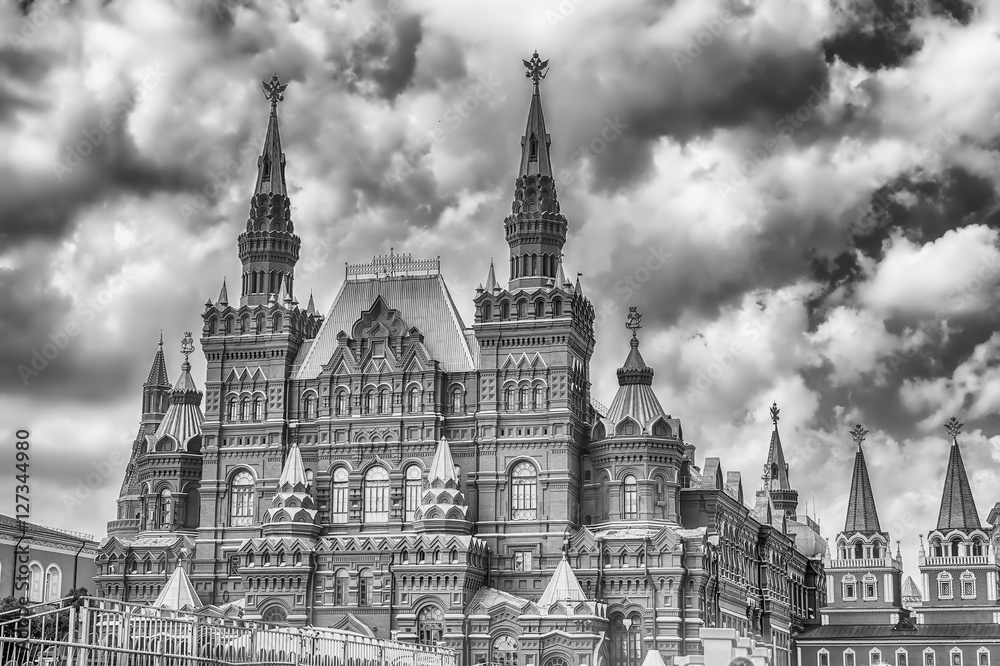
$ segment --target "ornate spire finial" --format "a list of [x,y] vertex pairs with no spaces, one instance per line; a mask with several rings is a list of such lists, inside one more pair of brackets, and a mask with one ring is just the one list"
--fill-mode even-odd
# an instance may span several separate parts
[[776,426],[779,419],[779,413],[781,409],[777,408],[776,402],[775,400],[770,408],[770,414],[773,424]]
[[953,441],[957,441],[957,436],[962,430],[965,424],[960,422],[953,416],[949,421],[944,424],[944,426],[949,435],[952,437]]
[[854,428],[849,432],[859,448],[865,439],[869,431],[863,428],[861,424],[856,424]]
[[161,328],[159,342],[159,346],[162,347],[163,345],[163,332]]
[[771,470],[770,465],[765,463],[763,466],[763,474],[761,477],[764,487],[769,487],[770,482],[771,478]]
[[638,311],[637,306],[630,306],[625,325],[626,328],[632,332],[633,339],[637,338],[637,332],[641,327],[641,319],[642,315]]
[[548,68],[548,60],[542,61],[539,56],[536,50],[530,60],[521,60],[526,68],[526,78],[531,78],[536,86],[541,79],[545,78]]
[[271,113],[275,115],[277,103],[283,101],[283,93],[287,87],[287,84],[281,84],[275,72],[270,82],[262,81],[262,88],[265,98],[269,100],[271,104]]
[[181,345],[181,350],[185,358],[185,364],[189,364],[189,355],[194,352],[195,347],[193,341],[192,332],[185,332]]

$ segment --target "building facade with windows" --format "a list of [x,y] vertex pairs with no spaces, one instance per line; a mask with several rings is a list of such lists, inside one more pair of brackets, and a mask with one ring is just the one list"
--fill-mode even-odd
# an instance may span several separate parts
[[886,664],[898,666],[992,666],[1000,662],[1000,604],[998,596],[996,545],[987,529],[981,525],[958,442],[962,425],[952,418],[946,426],[952,440],[937,524],[922,540],[918,560],[922,583],[920,588],[910,578],[901,584],[902,562],[899,552],[892,556],[888,534],[881,529],[862,446],[866,431],[859,425],[852,431],[857,449],[845,529],[837,537],[835,558],[826,563],[828,606],[821,611],[822,624],[797,637],[798,662],[804,666],[871,666]]
[[161,345],[144,388],[142,420],[113,520],[99,557],[101,594],[136,601],[153,601],[173,568],[184,567],[203,603],[240,605],[249,619],[338,627],[375,636],[453,647],[466,665],[485,662],[524,666],[639,665],[651,649],[667,656],[700,653],[700,627],[731,627],[775,645],[777,664],[792,663],[791,637],[816,618],[823,602],[825,545],[813,521],[800,516],[777,428],[776,405],[763,487],[745,497],[739,473],[724,473],[718,458],[697,465],[695,447],[684,439],[680,420],[665,412],[652,388],[653,373],[639,351],[640,314],[630,313],[615,399],[607,409],[590,398],[595,313],[579,279],[568,279],[561,254],[570,225],[559,206],[539,88],[546,66],[536,55],[526,64],[533,86],[510,214],[502,221],[509,252],[509,279],[502,284],[493,265],[474,299],[474,321],[465,325],[450,295],[439,262],[393,253],[346,267],[344,282],[325,316],[295,298],[294,271],[302,240],[294,233],[276,105],[284,88],[275,79],[264,88],[273,103],[246,226],[236,243],[243,266],[238,299],[229,300],[227,284],[204,308],[201,345],[209,365],[202,392],[189,372],[193,340],[184,340],[180,379],[171,386]]
[[[49,528],[0,514],[0,598],[25,596],[30,603],[41,603],[59,600],[67,596],[70,590],[79,587],[94,592],[94,577],[97,573],[95,562],[99,544],[89,535]],[[28,553],[28,590],[17,589],[18,553]]]

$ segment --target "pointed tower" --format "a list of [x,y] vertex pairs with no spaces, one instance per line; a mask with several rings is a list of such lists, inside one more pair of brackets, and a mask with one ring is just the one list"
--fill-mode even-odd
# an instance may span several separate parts
[[997,590],[998,575],[1000,571],[991,550],[990,539],[981,524],[957,438],[965,425],[953,417],[944,426],[951,441],[949,456],[936,528],[928,533],[928,555],[919,557],[922,582],[922,603],[917,615],[925,624],[939,624],[996,622],[1000,614]]
[[536,51],[530,61],[523,61],[527,69],[526,76],[534,82],[525,132],[521,140],[521,154],[511,212],[504,222],[507,243],[510,247],[510,291],[549,286],[553,284],[567,232],[567,220],[560,212],[550,154],[551,139],[546,130],[540,95],[540,81],[547,73],[548,60],[542,61]]
[[788,520],[797,520],[798,492],[791,487],[789,479],[789,466],[785,461],[783,450],[778,430],[779,410],[775,401],[769,410],[773,425],[767,461],[770,494],[776,510],[783,513]]
[[901,595],[902,563],[901,558],[892,556],[889,535],[881,529],[862,444],[868,432],[859,424],[850,433],[857,447],[844,530],[836,536],[836,558],[827,563],[827,607],[824,611],[823,624],[896,624],[904,614]]
[[275,75],[269,83],[263,83],[264,94],[270,102],[270,113],[262,153],[258,160],[257,176],[245,232],[238,239],[239,254],[243,267],[242,278],[241,305],[268,304],[270,294],[278,293],[282,283],[292,295],[294,267],[299,257],[301,239],[295,234],[290,214],[290,205],[285,180],[285,156],[282,151],[278,125],[277,108],[287,84],[281,84]]
[[163,351],[163,340],[161,332],[160,340],[147,380],[143,385],[143,421],[158,421],[166,411],[168,395],[172,387],[168,377]]
[[468,519],[468,508],[464,495],[459,489],[459,480],[455,470],[455,465],[447,439],[442,438],[439,443],[427,477],[426,488],[414,516],[414,526],[417,531],[425,532],[470,534],[473,525]]
[[307,478],[298,444],[293,444],[286,458],[271,507],[265,511],[262,522],[262,532],[264,536],[315,538],[320,533],[320,527],[317,522],[317,509],[311,481]]

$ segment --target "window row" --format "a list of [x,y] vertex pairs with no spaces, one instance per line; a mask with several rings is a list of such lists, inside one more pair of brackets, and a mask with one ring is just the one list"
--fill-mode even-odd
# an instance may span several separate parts
[[509,411],[543,410],[547,408],[547,397],[546,387],[539,385],[532,387],[525,385],[519,388],[511,385],[504,390],[504,408]]
[[[255,333],[262,334],[268,330],[268,320],[263,313],[258,313],[251,324],[251,317],[245,313],[240,319],[238,325],[235,317],[231,316],[221,321],[214,317],[208,321],[208,335],[243,333],[241,334]],[[282,331],[283,319],[281,313],[275,313],[270,319],[270,332],[277,333]]]
[[56,564],[51,564],[43,570],[42,564],[33,561],[28,568],[28,598],[29,602],[37,603],[58,601],[62,595],[62,574],[60,569]]
[[[529,276],[555,277],[558,269],[558,255],[545,253],[540,255],[533,253],[531,254],[513,255],[510,259],[510,274],[512,279]],[[518,303],[527,303],[523,300]]]
[[[393,395],[389,388],[368,389],[361,394],[358,415],[392,414],[394,401]],[[405,408],[407,413],[424,413],[423,391],[418,387],[412,387],[404,393],[401,407]],[[450,390],[444,408],[451,413],[462,413],[466,412],[465,388],[457,387]],[[350,393],[341,389],[334,394],[333,403],[333,416],[349,416],[352,412]],[[303,397],[302,417],[307,420],[317,419],[318,400],[316,395],[310,392]],[[324,408],[330,408],[330,399],[324,398]]]
[[930,540],[930,549],[933,557],[986,556],[987,546],[984,540],[977,537],[968,542],[956,537],[947,542],[943,542],[940,538],[936,537]]
[[[892,663],[896,666],[911,666],[909,659],[909,650],[901,647],[891,654],[895,661],[889,662],[884,659],[882,651],[878,648],[872,648],[868,653],[868,666],[883,666]],[[964,666],[964,658],[963,651],[957,647],[953,647],[947,654],[947,661],[941,666]],[[975,666],[991,666],[991,657],[989,649],[981,646],[976,652]],[[922,666],[937,666],[937,654],[933,648],[927,647],[922,652]],[[842,666],[860,666],[855,651],[849,647],[842,654]],[[824,648],[817,653],[817,666],[831,666],[831,654]]]
[[[512,319],[511,302],[504,300],[499,303],[497,311],[500,320],[504,321]],[[486,300],[481,304],[482,321],[494,321],[495,310],[492,302]],[[527,319],[528,302],[525,298],[514,304],[514,314],[516,319]],[[535,319],[545,317],[545,299],[539,298],[532,303],[532,315]],[[557,317],[563,316],[563,301],[559,298],[554,298],[552,302],[552,316]]]
[[[962,599],[976,599],[976,579],[974,574],[970,571],[965,571],[960,576],[959,582],[960,586],[960,594]],[[938,593],[938,599],[954,599],[953,576],[947,572],[942,572],[937,575]]]

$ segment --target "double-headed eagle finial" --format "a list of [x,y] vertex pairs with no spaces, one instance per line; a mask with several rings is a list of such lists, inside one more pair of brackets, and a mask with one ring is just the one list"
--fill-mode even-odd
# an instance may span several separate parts
[[185,363],[189,363],[189,355],[194,352],[195,347],[193,341],[192,332],[185,332],[181,345],[181,350],[185,358]]
[[271,104],[271,112],[275,114],[277,103],[283,101],[283,93],[287,87],[287,84],[281,84],[276,74],[274,74],[270,82],[262,81],[262,88],[265,98],[269,100]]
[[530,60],[521,60],[526,68],[526,78],[531,78],[536,86],[541,79],[545,78],[548,68],[548,60],[542,61],[539,56],[536,50]]
[[865,430],[861,424],[856,424],[854,428],[850,432],[851,435],[858,447],[860,447],[870,430]]
[[625,325],[626,328],[632,332],[632,337],[637,339],[637,331],[642,328],[641,323],[642,314],[638,312],[637,306],[630,306]]
[[956,417],[951,417],[947,423],[943,424],[946,430],[953,440],[953,441],[957,441],[957,436],[962,430],[965,424],[958,421]]
[[773,424],[776,425],[779,419],[779,414],[780,410],[777,405],[775,400],[770,408],[770,414]]

